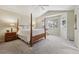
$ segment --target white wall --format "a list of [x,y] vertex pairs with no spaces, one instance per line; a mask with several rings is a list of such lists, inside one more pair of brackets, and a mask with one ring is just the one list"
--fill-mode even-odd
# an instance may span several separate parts
[[[63,38],[67,39],[67,13],[63,13],[61,16],[60,21],[60,36]],[[65,21],[65,24],[63,26],[62,21]]]
[[[72,11],[68,11],[64,13],[61,15],[60,25],[61,23],[60,28],[61,26],[61,37],[66,38],[64,39],[74,40],[74,21],[75,23],[74,12]],[[62,21],[65,20],[66,21],[65,25],[62,25]]]
[[75,11],[77,16],[77,29],[75,31],[75,43],[78,48],[79,48],[79,10],[78,7]]
[[[51,16],[49,17],[47,17],[46,20],[46,27],[48,30],[47,29],[47,34],[59,36],[60,34],[60,25],[59,20],[60,22],[60,16],[53,16],[55,17]],[[47,28],[49,27],[48,24],[49,26],[48,21],[52,22],[57,23],[57,27]]]
[[[58,31],[57,33],[60,32],[60,35],[62,38],[68,39],[68,40],[74,40],[74,22],[75,22],[75,18],[74,18],[74,11],[72,10],[71,11],[61,11],[61,13],[59,11],[57,15],[56,11],[51,13],[56,13],[56,14],[52,14],[47,16],[51,16],[52,17],[52,16],[55,17],[55,16],[60,15],[60,19],[59,20],[60,20],[60,30],[58,31],[57,29],[56,31],[53,31],[53,34],[54,32]],[[40,17],[36,19],[38,20],[38,24],[42,19],[44,19],[46,16],[43,17],[43,16]],[[66,22],[65,25],[62,25],[62,21],[65,20]],[[52,33],[51,31],[50,31]],[[55,15],[55,16],[54,16]]]
[[[29,17],[22,15],[16,13],[3,10],[0,10],[0,42],[3,42],[4,40],[4,36],[7,29],[10,30],[11,29],[10,25],[14,20],[16,24],[17,19],[19,19],[19,25],[24,25],[29,23],[28,19],[29,21]],[[14,30],[16,30],[15,27]]]
[[38,27],[42,26],[41,22],[43,22],[41,21],[45,19],[46,24],[45,22],[46,25],[45,25],[47,29],[48,26],[47,22],[50,21],[57,22],[58,24],[58,26],[54,28],[48,28],[47,33],[48,34],[52,35],[56,35],[59,36],[60,34],[60,29],[59,24],[60,26],[59,22],[60,18],[59,16],[54,16],[54,17],[49,15],[50,17],[45,18],[47,17],[41,17],[36,19],[36,27]]
[[67,23],[67,32],[68,34],[67,35],[69,40],[74,40],[74,28],[75,30],[74,26],[75,20],[74,11],[69,11],[67,14],[67,20],[68,18]]

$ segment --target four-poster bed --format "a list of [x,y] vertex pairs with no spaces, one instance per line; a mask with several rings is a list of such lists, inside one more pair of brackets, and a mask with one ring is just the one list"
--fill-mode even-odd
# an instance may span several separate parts
[[[17,20],[17,33],[18,33],[19,38],[21,38],[22,39],[22,36],[23,36],[23,38],[25,37],[25,39],[24,40],[25,42],[28,42],[29,45],[32,46],[33,44],[43,39],[42,38],[46,39],[46,27],[45,27],[45,19],[44,19],[44,26],[43,26],[43,29],[34,29],[32,28],[32,14],[31,14],[31,20],[30,20],[30,29],[26,29],[24,31],[22,31],[22,34],[18,32],[21,30],[19,29],[19,20]],[[23,32],[25,32],[23,33]],[[25,33],[25,34],[24,34]],[[28,38],[29,37],[29,38]]]
[[31,20],[30,33],[30,44],[31,46],[36,42],[40,40],[42,39],[40,38],[44,37],[46,40],[46,32],[45,23],[45,19],[44,22],[44,26],[43,30],[45,31],[40,30],[43,32],[35,35],[33,34],[32,21],[32,13],[31,16]]

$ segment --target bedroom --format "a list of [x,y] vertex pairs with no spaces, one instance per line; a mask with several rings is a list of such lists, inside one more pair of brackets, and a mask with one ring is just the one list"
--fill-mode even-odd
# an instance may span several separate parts
[[[75,16],[74,16],[76,12],[74,11],[76,10],[75,6],[68,6],[62,5],[64,6],[59,5],[58,6],[48,5],[26,5],[22,6],[17,5],[13,6],[7,5],[8,6],[4,5],[6,6],[0,6],[0,43],[1,41],[0,49],[0,53],[27,53],[25,54],[30,53],[39,53],[37,54],[42,53],[40,54],[45,53],[53,53],[51,54],[60,53],[79,53],[79,49],[77,48],[76,47],[74,41],[76,40],[74,39],[75,33],[74,25],[75,23]],[[9,34],[4,34],[7,33]],[[9,42],[4,42],[7,41]],[[18,39],[17,37],[18,35]]]

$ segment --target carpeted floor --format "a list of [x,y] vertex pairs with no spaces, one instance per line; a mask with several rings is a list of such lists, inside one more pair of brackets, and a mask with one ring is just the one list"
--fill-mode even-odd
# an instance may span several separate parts
[[31,53],[32,49],[31,47],[27,47],[29,46],[27,45],[23,42],[20,40],[15,40],[13,41],[12,41],[5,43],[0,44],[0,54],[21,54],[28,53],[26,54]]
[[48,36],[47,35],[47,39],[42,40],[39,42],[33,45],[35,46],[31,47],[27,47],[29,46],[20,40],[16,40],[5,43],[0,44],[0,54],[78,54],[79,53],[79,49],[77,48],[76,47],[74,43],[75,42],[69,41],[68,40],[55,36],[50,36],[52,35]]
[[75,54],[79,53],[79,49],[77,48],[76,47],[73,41],[70,41],[56,36],[48,36],[46,40],[41,41],[33,46],[33,53],[38,53],[42,54],[40,53],[45,54]]

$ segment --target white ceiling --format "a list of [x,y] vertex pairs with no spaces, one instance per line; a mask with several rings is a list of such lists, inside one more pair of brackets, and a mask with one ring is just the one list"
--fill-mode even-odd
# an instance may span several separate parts
[[23,15],[29,16],[32,12],[33,16],[33,17],[37,17],[41,15],[50,10],[70,10],[74,9],[74,6],[70,5],[0,5],[0,9],[1,9],[13,12]]

